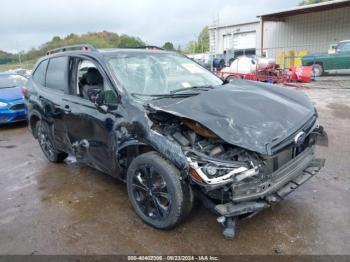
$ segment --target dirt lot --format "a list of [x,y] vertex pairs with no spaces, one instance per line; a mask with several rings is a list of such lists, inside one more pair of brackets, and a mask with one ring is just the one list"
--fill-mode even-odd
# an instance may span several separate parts
[[313,89],[305,91],[316,104],[323,124],[328,133],[330,143],[328,148],[319,147],[318,152],[319,157],[327,158],[326,166],[319,175],[315,177],[291,195],[286,200],[248,220],[241,222],[236,237],[233,241],[224,240],[221,234],[221,229],[215,217],[202,207],[197,207],[186,222],[171,231],[158,231],[143,224],[133,211],[128,201],[124,184],[88,167],[82,167],[72,164],[51,164],[44,157],[38,145],[25,126],[21,125],[2,127],[0,133],[0,254],[276,254],[350,254],[350,138],[350,89]]

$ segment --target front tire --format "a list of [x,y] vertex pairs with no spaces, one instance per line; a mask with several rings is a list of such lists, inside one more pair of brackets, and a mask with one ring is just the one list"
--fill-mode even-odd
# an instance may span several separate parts
[[176,167],[162,157],[156,152],[148,152],[136,157],[131,163],[127,172],[127,188],[130,202],[138,216],[146,223],[158,229],[168,229],[172,228],[182,221],[191,211],[193,203],[193,194],[189,185],[180,180],[180,172]]
[[50,162],[57,163],[63,162],[64,160],[68,155],[67,153],[58,151],[55,147],[53,141],[52,134],[51,134],[49,125],[46,122],[42,121],[38,121],[36,124],[35,131],[36,129],[36,135],[40,146],[45,156]]

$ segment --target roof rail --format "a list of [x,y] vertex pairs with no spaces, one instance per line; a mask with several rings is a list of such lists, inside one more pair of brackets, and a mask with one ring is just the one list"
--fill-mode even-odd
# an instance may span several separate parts
[[91,45],[89,44],[81,44],[79,45],[71,45],[65,46],[58,48],[53,49],[48,51],[46,54],[47,55],[51,55],[57,53],[68,51],[80,50],[85,51],[97,51],[97,49]]

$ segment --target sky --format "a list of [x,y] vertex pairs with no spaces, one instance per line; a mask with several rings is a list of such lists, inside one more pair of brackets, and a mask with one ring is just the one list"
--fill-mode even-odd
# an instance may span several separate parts
[[27,50],[33,47],[37,47],[57,36],[63,37],[71,33],[79,34],[106,30],[120,34],[126,34],[140,37],[145,42],[150,45],[162,45],[167,41],[173,42],[175,46],[179,44],[183,46],[191,40],[195,39],[204,26],[213,24],[214,18],[219,17],[220,24],[233,24],[258,20],[257,15],[295,7],[301,0],[171,0],[54,0],[2,0],[0,8],[0,50],[11,51]]

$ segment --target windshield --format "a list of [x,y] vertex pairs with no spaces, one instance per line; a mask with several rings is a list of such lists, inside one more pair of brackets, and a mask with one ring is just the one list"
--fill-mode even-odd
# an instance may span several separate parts
[[169,53],[156,52],[152,53],[143,53],[123,54],[118,57],[114,57],[109,60],[109,64],[113,72],[121,83],[127,90],[130,94],[153,95],[166,95],[171,94],[176,90],[180,91],[196,87],[221,85],[223,82],[217,77],[191,60],[181,55],[174,53]]
[[26,81],[27,80],[23,77],[18,75],[13,74],[15,75],[0,75],[0,89],[17,87],[20,86],[20,87],[24,85]]

